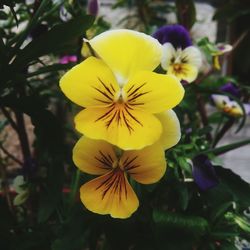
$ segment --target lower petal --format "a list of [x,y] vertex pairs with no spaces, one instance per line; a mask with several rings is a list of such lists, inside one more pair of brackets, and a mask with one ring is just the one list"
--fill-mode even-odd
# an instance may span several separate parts
[[159,120],[154,116],[150,114],[135,110],[131,111],[127,111],[130,113],[115,111],[116,110],[111,111],[108,109],[90,107],[92,108],[87,108],[79,113],[75,118],[76,129],[80,132],[84,134],[88,137],[94,139],[99,139],[104,140],[125,150],[134,149],[139,149],[152,144],[158,140],[161,134],[162,130],[162,126]]
[[114,218],[127,218],[131,216],[137,209],[139,205],[139,202],[123,171],[115,170],[103,176],[96,178],[89,182],[83,185],[80,189],[80,197],[82,202],[88,210],[102,215],[109,214]]
[[[197,67],[192,65],[186,64],[182,64],[178,65],[178,70],[175,69],[175,65],[174,64],[168,67],[167,74],[171,75],[175,75],[179,80],[184,80],[190,83],[194,81],[197,77],[198,73],[198,71]],[[180,68],[182,69],[179,69]]]

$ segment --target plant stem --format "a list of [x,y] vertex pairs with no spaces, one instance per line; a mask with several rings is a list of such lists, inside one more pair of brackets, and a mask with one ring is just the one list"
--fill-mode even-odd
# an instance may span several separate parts
[[214,139],[212,146],[214,148],[217,144],[222,138],[225,134],[232,126],[234,123],[235,119],[233,118],[229,118],[229,120],[227,121],[219,132]]

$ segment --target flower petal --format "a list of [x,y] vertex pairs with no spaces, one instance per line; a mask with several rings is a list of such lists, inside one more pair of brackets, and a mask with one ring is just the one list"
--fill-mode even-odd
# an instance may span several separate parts
[[184,63],[190,64],[196,66],[198,68],[202,67],[201,66],[202,61],[202,57],[201,53],[199,49],[193,46],[190,46],[183,50],[181,54],[181,61]]
[[197,67],[190,64],[172,64],[174,65],[170,65],[167,71],[167,74],[176,76],[179,80],[184,80],[190,83],[191,82],[192,82],[196,79],[198,74],[198,70]]
[[156,116],[160,121],[162,123],[163,131],[159,140],[159,143],[161,143],[165,150],[172,147],[178,143],[181,137],[181,135],[180,124],[177,116],[173,110],[167,110],[167,111],[157,114],[156,115]]
[[164,70],[167,70],[170,65],[175,61],[176,57],[177,56],[176,51],[172,44],[170,43],[166,43],[162,46],[163,48],[163,54],[161,62],[161,65]]
[[146,70],[153,71],[160,63],[161,58],[162,54],[162,49],[160,44],[157,40],[152,37],[140,32],[129,30],[124,29],[115,30],[107,31],[95,37],[89,41],[91,46],[97,53],[107,64],[112,70],[115,74],[117,78],[120,85],[124,85],[127,81],[130,76],[134,75],[137,71],[142,70]]
[[161,144],[160,143],[156,143],[152,145],[144,148],[140,150],[125,151],[120,160],[120,164],[125,171],[134,179],[138,182],[144,184],[149,184],[154,183],[160,180],[164,174],[166,170],[166,165],[165,154]]
[[157,118],[150,114],[140,111],[136,110],[132,110],[121,108],[117,108],[112,106],[105,108],[87,108],[79,113],[75,118],[76,128],[78,131],[84,134],[88,137],[94,139],[100,139],[105,140],[125,150],[132,149],[139,149],[152,144],[159,139],[160,135],[162,131],[162,127],[160,122]]
[[224,95],[213,94],[211,97],[215,104],[218,109],[223,109],[225,106],[229,105],[230,101],[229,97]]
[[101,106],[106,105],[113,101],[119,90],[119,87],[117,83],[113,74],[106,64],[102,60],[92,57],[90,57],[84,61],[71,69],[61,78],[60,82],[60,86],[65,95],[72,101],[77,104],[84,107],[91,106]]
[[101,175],[106,173],[113,169],[113,166],[117,159],[114,151],[112,145],[104,141],[99,140],[95,140],[89,139],[85,137],[81,137],[74,147],[73,152],[73,160],[76,166],[82,171],[89,174],[97,175]]
[[125,97],[124,98],[130,106],[136,109],[140,110],[144,110],[151,113],[158,113],[168,109],[172,108],[178,104],[182,99],[184,95],[184,89],[181,84],[175,77],[163,74],[158,74],[153,72],[145,71],[140,71],[132,78],[129,81],[124,87],[123,89]]
[[205,191],[214,187],[218,185],[219,181],[215,171],[214,167],[206,155],[201,154],[201,155],[196,156],[193,160],[193,168],[192,173],[193,171],[193,177],[195,182],[202,191]]
[[135,212],[139,205],[139,202],[123,171],[119,170],[115,170],[110,172],[103,176],[96,178],[89,182],[83,185],[80,189],[80,197],[82,202],[88,210],[102,215],[109,214],[114,218],[126,218],[130,217],[133,212]]

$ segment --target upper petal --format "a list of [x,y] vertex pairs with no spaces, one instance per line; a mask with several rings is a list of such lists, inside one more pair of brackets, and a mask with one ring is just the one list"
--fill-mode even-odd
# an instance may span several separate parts
[[97,178],[83,185],[80,190],[80,196],[81,200],[87,209],[93,212],[100,214],[110,214],[114,218],[126,218],[130,217],[133,212],[135,212],[139,205],[139,202],[132,188],[128,182],[124,172],[119,170],[115,170],[110,172],[103,176]]
[[120,164],[125,171],[134,179],[138,182],[144,184],[149,184],[154,183],[160,180],[160,179],[164,174],[166,170],[166,163],[164,151],[162,146],[159,142],[152,145],[144,148],[140,150],[125,151],[120,160]]
[[162,127],[160,122],[157,118],[152,115],[145,112],[140,111],[136,110],[132,110],[126,107],[122,109],[119,109],[111,106],[104,109],[102,108],[87,108],[79,113],[75,118],[76,128],[78,131],[84,134],[88,137],[94,139],[100,139],[105,140],[125,150],[132,149],[139,149],[152,144],[158,140],[160,136],[162,131]]
[[177,105],[182,99],[184,95],[184,89],[183,87],[176,77],[171,76],[163,74],[158,74],[153,72],[145,71],[140,71],[132,78],[129,81],[123,88],[124,94],[124,98],[130,106],[136,109],[144,110],[151,113],[158,113],[163,111],[167,109],[170,109]]
[[129,77],[133,75],[140,70],[146,70],[153,71],[160,63],[161,58],[162,54],[162,49],[160,44],[157,40],[150,36],[140,32],[124,29],[120,29],[118,30],[113,30],[107,31],[95,37],[89,41],[91,46],[97,53],[107,64],[112,70],[115,74],[118,80],[120,85],[125,84]]
[[91,106],[102,106],[112,102],[115,97],[119,91],[119,87],[114,76],[112,72],[105,63],[101,60],[93,57],[89,57],[89,58],[77,65],[71,69],[61,78],[60,82],[60,86],[65,95],[72,101],[77,104],[84,107]]
[[178,118],[176,114],[173,110],[168,110],[166,111],[155,115],[157,116],[157,117],[160,121],[162,125],[163,129],[163,131],[159,140],[159,143],[161,143],[165,150],[172,147],[178,143],[181,137],[181,133],[180,124]]
[[113,166],[117,160],[114,150],[111,144],[104,141],[98,140],[92,140],[85,137],[81,137],[74,147],[73,152],[73,160],[76,166],[83,172],[95,175],[101,175],[106,173],[113,169]]

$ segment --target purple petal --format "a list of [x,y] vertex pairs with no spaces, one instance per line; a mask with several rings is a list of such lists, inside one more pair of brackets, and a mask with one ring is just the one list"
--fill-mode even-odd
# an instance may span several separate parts
[[183,26],[176,24],[174,25],[169,25],[163,26],[156,31],[153,35],[153,37],[157,39],[161,44],[170,43],[177,49],[178,48],[184,49],[192,45],[192,42],[189,33]]
[[217,185],[218,185],[219,181],[217,175],[216,175],[214,167],[206,155],[197,155],[193,160],[193,177],[195,182],[202,191],[205,191],[214,187]]
[[99,0],[88,0],[88,12],[90,15],[97,16],[99,8],[98,1]]
[[238,88],[233,84],[229,82],[230,83],[227,83],[221,87],[220,86],[220,90],[231,94],[234,96],[238,97],[240,96],[240,92]]

